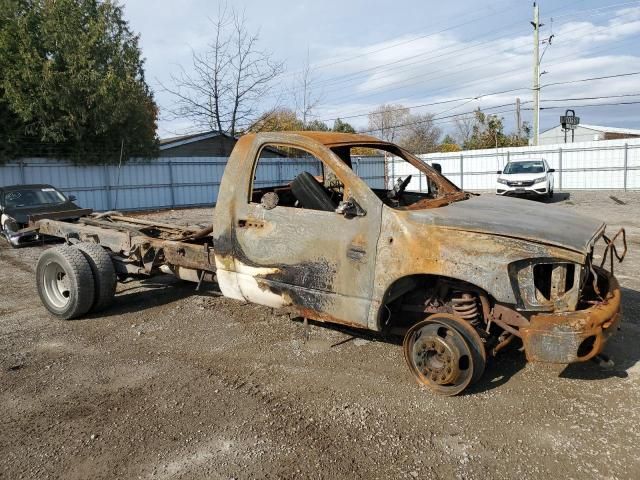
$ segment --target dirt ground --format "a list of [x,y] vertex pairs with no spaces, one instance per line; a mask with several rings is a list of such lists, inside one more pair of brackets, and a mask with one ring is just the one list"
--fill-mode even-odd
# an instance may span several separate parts
[[[640,469],[640,193],[613,193],[623,205],[609,198],[609,193],[573,192],[557,195],[556,205],[606,220],[612,229],[627,227],[630,253],[617,272],[624,289],[624,324],[605,349],[616,364],[610,369],[591,363],[566,367],[527,363],[515,348],[489,365],[482,380],[465,395],[448,399],[436,396],[416,385],[403,361],[400,345],[384,339],[314,324],[310,328],[310,341],[303,343],[303,324],[282,312],[219,297],[214,288],[196,294],[194,285],[163,277],[119,285],[116,305],[99,316],[67,322],[50,319],[38,298],[34,280],[35,263],[44,246],[13,250],[0,241],[0,479],[141,478],[145,479],[220,478],[267,478],[592,479],[639,479]],[[210,209],[165,212],[148,216],[186,223],[207,223]]]

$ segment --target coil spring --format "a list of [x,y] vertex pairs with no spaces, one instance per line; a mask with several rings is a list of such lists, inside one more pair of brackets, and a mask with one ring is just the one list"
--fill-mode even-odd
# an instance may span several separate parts
[[472,325],[476,326],[480,323],[479,318],[479,311],[477,299],[474,295],[467,293],[456,292],[457,296],[452,297],[452,308],[457,315],[471,323]]

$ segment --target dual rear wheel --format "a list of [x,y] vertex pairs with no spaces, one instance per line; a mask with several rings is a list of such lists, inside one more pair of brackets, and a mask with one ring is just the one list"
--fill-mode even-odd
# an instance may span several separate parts
[[113,263],[108,253],[99,245],[85,242],[81,242],[71,246],[67,245],[60,246],[46,250],[39,258],[36,270],[37,287],[39,295],[44,306],[54,316],[65,320],[77,318],[91,311],[101,311],[113,302],[117,279]]

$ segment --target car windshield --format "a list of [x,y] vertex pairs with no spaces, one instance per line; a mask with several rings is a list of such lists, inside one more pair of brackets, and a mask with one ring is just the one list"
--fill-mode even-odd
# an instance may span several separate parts
[[523,161],[519,162],[508,163],[504,169],[503,174],[513,174],[544,173],[544,165],[542,161]]
[[51,187],[43,187],[41,188],[33,188],[14,190],[5,193],[4,198],[5,207],[23,207],[49,205],[64,203],[67,199],[58,191]]

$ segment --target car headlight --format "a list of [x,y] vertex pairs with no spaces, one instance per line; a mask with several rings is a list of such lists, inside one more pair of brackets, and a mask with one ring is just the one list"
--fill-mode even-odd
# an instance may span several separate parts
[[501,184],[505,184],[505,186],[508,182],[507,180],[502,178],[499,178],[498,177],[497,182]]
[[537,183],[543,182],[547,180],[547,177],[545,176],[537,178],[533,181],[534,184]]

